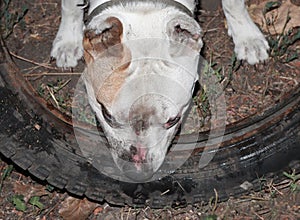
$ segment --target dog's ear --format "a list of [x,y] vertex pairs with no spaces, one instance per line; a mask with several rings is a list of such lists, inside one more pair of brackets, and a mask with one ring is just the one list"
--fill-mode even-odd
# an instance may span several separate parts
[[171,41],[175,42],[181,48],[180,44],[183,47],[187,46],[189,48],[194,50],[195,51],[200,52],[201,49],[203,45],[201,37],[202,37],[202,31],[198,23],[192,18],[188,16],[179,16],[174,18],[167,23],[167,33]]
[[121,43],[122,39],[123,27],[121,22],[118,18],[114,17],[110,17],[105,20],[103,25],[100,26],[104,28],[101,30],[86,30],[84,34],[83,44],[84,48],[84,58],[88,64],[94,60],[97,56],[105,54],[106,55],[118,57],[122,55],[123,47]]

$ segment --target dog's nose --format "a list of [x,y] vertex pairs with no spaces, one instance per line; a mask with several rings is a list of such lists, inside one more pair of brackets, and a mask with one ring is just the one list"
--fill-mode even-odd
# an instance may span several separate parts
[[137,148],[133,145],[130,146],[130,151],[131,155],[136,155],[137,153]]

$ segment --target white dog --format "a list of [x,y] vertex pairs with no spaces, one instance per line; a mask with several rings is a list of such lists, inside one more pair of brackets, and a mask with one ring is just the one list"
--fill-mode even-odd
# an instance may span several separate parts
[[[201,29],[193,17],[193,13],[195,6],[194,0],[184,0],[180,1],[168,0],[92,0],[89,4],[89,15],[85,26],[83,20],[83,0],[62,0],[62,18],[58,33],[54,41],[51,56],[56,58],[57,66],[62,67],[73,67],[77,65],[77,60],[84,56],[87,65],[84,73],[84,77],[90,104],[95,112],[110,145],[110,150],[115,162],[121,171],[132,180],[143,181],[151,178],[163,162],[169,146],[176,133],[189,106],[191,100],[195,81],[199,80],[197,71],[199,55],[202,46]],[[235,51],[238,59],[246,59],[251,65],[267,59],[268,44],[263,35],[251,20],[244,5],[244,0],[222,0],[223,7],[228,23],[228,34],[232,37],[235,44]]]

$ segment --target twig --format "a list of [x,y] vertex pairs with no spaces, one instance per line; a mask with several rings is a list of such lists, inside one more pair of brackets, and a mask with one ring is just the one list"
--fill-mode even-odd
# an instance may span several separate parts
[[214,213],[216,211],[218,200],[218,193],[216,189],[214,188],[215,195],[215,199],[214,206],[212,210]]
[[57,68],[52,67],[45,64],[36,62],[20,56],[15,54],[16,53],[10,52],[9,52],[12,56],[16,58],[24,61],[27,62],[31,63],[35,65],[49,69],[51,69],[56,70]]
[[285,194],[283,193],[279,190],[272,184],[271,187],[272,188],[278,193],[282,196]]
[[264,220],[264,218],[254,211],[253,212],[259,219]]
[[264,98],[266,95],[269,85],[269,77],[266,77],[266,79],[265,88],[264,88],[262,93],[261,96],[261,100],[263,103]]
[[44,76],[64,76],[77,75],[81,75],[82,73],[77,72],[71,73],[73,72],[59,73],[50,73],[45,72],[41,73],[36,73],[28,74],[24,74],[24,77],[29,77]]
[[187,192],[186,191],[180,183],[179,181],[176,181],[178,185],[182,190],[183,192]]
[[56,91],[57,92],[64,88],[71,80],[72,79],[68,79],[68,80],[57,88]]
[[171,190],[168,189],[162,193],[161,192],[161,196],[165,195],[166,194]]
[[46,87],[51,97],[55,103],[58,109],[60,109],[60,107],[58,101],[56,99],[55,95],[53,93],[52,88],[51,90],[48,86]]
[[28,68],[22,69],[22,72],[24,72],[24,74],[28,74],[41,67],[39,66],[32,66],[34,67],[30,67]]
[[279,78],[287,80],[293,81],[296,87],[298,84],[299,84],[296,79],[294,79],[291,77],[279,76]]
[[131,212],[131,208],[129,208],[127,215],[127,216],[126,220],[130,219],[129,218],[130,212]]
[[247,199],[259,201],[268,201],[270,200],[265,198],[254,196],[244,196],[240,198],[243,199]]
[[209,29],[204,32],[204,34],[211,32],[218,31],[221,29],[219,28],[211,28],[213,29]]
[[265,209],[262,209],[258,211],[257,210],[257,214],[262,215],[260,216],[265,215],[271,212],[272,211],[268,208],[263,208]]

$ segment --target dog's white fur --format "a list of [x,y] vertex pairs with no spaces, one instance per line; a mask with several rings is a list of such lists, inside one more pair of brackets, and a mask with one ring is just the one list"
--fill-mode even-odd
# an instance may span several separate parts
[[[268,57],[267,51],[269,47],[267,42],[260,31],[250,18],[248,13],[244,4],[244,0],[222,0],[223,9],[228,23],[228,34],[232,37],[235,44],[235,52],[237,55],[238,59],[246,59],[251,65],[267,59]],[[77,60],[81,58],[83,54],[82,42],[83,34],[83,11],[81,7],[76,6],[85,2],[82,0],[76,0],[72,1],[68,0],[62,0],[62,20],[56,37],[54,41],[51,56],[57,59],[57,66],[62,67],[73,67],[77,65]],[[90,13],[96,6],[109,0],[91,0],[89,9]],[[179,1],[192,11],[194,10],[195,4],[193,0],[182,0],[184,1]],[[142,26],[139,30],[143,30]]]
[[[62,0],[62,18],[58,33],[54,41],[51,56],[56,58],[58,67],[73,67],[77,65],[77,60],[85,54],[87,67],[84,73],[86,86],[90,103],[97,116],[110,144],[113,157],[119,168],[130,178],[143,180],[151,178],[154,172],[158,170],[164,159],[168,148],[182,120],[182,116],[187,111],[192,95],[195,82],[198,78],[197,69],[199,54],[202,46],[201,35],[201,29],[194,19],[175,7],[151,1],[139,1],[110,7],[94,17],[88,25],[84,28],[83,19],[83,10],[78,5],[83,4],[83,0]],[[263,35],[249,17],[243,0],[223,0],[222,4],[228,23],[228,33],[233,39],[238,59],[245,59],[251,64],[267,59],[268,44]],[[91,0],[89,8],[89,14],[99,5],[108,0]],[[184,0],[179,2],[193,12],[195,5],[194,0]],[[113,121],[107,113],[109,112],[113,115]]]

